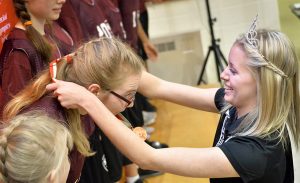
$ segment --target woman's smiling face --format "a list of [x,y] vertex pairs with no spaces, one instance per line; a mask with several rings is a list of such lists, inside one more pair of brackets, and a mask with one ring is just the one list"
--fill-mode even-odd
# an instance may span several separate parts
[[247,113],[251,111],[256,105],[257,99],[257,90],[256,81],[253,74],[250,70],[247,64],[249,60],[244,51],[238,44],[234,44],[231,49],[229,55],[229,62],[227,68],[221,73],[221,77],[224,82],[225,91],[225,95],[224,97],[225,101],[238,108],[238,110],[243,111],[242,113]]

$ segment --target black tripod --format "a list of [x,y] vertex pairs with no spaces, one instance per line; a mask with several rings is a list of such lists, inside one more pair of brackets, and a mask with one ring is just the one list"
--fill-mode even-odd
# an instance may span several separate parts
[[[197,84],[199,85],[203,79],[204,72],[208,61],[209,56],[212,51],[214,52],[216,68],[217,70],[218,80],[221,84],[220,74],[223,70],[224,69],[224,65],[223,64],[227,65],[227,62],[223,54],[220,49],[220,46],[216,43],[220,41],[221,40],[216,40],[215,37],[213,28],[213,24],[216,20],[216,18],[211,18],[210,6],[209,5],[209,0],[206,0],[206,6],[208,17],[210,31],[211,39],[211,44],[209,47],[209,49],[205,58],[203,67],[202,68],[200,76]],[[224,63],[220,62],[223,61]]]

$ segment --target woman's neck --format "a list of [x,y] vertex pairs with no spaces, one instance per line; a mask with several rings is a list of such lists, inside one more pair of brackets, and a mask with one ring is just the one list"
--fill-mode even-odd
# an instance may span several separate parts
[[237,113],[237,119],[243,116],[244,116],[255,109],[255,105],[253,108],[253,106],[249,106],[247,107],[241,107],[243,108],[239,107],[236,107]]

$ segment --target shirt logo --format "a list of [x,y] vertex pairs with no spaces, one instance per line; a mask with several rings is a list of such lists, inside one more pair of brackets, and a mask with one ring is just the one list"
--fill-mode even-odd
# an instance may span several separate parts
[[106,172],[107,171],[108,173],[107,161],[105,156],[103,153],[102,160],[102,165]]
[[223,122],[220,136],[218,141],[216,145],[217,146],[219,146],[223,144],[225,139],[226,123],[227,125],[228,121],[230,118],[229,110],[228,109],[225,113],[226,116],[225,117]]

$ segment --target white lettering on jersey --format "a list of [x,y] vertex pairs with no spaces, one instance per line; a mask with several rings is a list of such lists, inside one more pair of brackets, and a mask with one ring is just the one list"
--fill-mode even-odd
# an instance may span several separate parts
[[139,11],[136,10],[132,12],[132,20],[133,24],[132,25],[134,28],[137,27],[137,20],[139,17]]
[[111,28],[107,21],[106,21],[102,23],[100,23],[100,24],[96,26],[96,28],[98,32],[98,36],[101,37],[105,37],[112,38],[112,33]]
[[122,22],[120,22],[120,26],[122,30],[124,40],[125,39],[127,38],[126,31],[125,30]]

